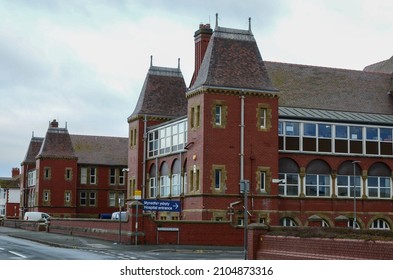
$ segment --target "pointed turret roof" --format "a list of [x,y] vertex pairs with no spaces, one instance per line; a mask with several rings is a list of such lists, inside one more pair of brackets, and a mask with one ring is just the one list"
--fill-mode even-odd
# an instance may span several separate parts
[[390,59],[379,62],[365,67],[363,71],[372,72],[385,73],[389,74],[393,74],[393,55]]
[[233,29],[216,26],[212,36],[211,37],[197,77],[194,83],[190,89],[192,91],[202,86],[231,88],[264,91],[278,91],[274,87],[271,82],[263,60],[258,48],[256,41],[250,29],[246,30]]
[[60,158],[75,159],[77,158],[73,148],[73,145],[69,134],[67,128],[59,128],[58,123],[54,119],[50,124],[40,150],[36,158]]
[[134,111],[128,119],[129,120],[145,115],[150,116],[162,117],[170,119],[180,117],[186,115],[187,111],[187,101],[185,96],[186,86],[180,67],[177,68],[161,67],[151,65],[149,69],[146,77],[136,106]]
[[44,138],[42,137],[35,137],[33,136],[30,141],[29,146],[22,164],[35,164],[37,154],[38,154],[41,148]]

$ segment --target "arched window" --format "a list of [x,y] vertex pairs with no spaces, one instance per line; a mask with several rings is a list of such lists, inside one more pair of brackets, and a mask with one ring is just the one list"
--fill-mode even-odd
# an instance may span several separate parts
[[326,197],[331,195],[331,169],[328,164],[324,161],[320,160],[314,160],[309,163],[306,169],[306,188],[305,192],[306,196]]
[[354,219],[348,219],[347,226],[349,228],[359,229],[361,228],[358,222],[356,220],[355,227],[354,226]]
[[287,217],[285,217],[280,219],[280,226],[288,227],[292,227],[297,226],[297,224],[294,220],[294,219]]
[[382,163],[375,163],[368,169],[367,186],[367,191],[368,197],[373,198],[391,198],[391,170],[386,164]]
[[172,176],[171,180],[172,186],[172,193],[171,191],[172,196],[178,196],[180,195],[181,185],[181,170],[180,161],[177,159],[176,159],[173,164],[172,169]]
[[279,179],[284,181],[284,183],[280,183],[279,186],[279,193],[280,195],[289,196],[298,196],[299,194],[299,168],[296,162],[291,159],[287,158],[283,158],[279,160]]
[[169,174],[169,170],[168,166],[166,162],[165,162],[161,165],[160,174],[160,195],[161,197],[165,197],[169,196],[170,192],[170,183]]
[[390,227],[388,223],[383,219],[375,219],[370,226],[370,229],[386,230],[390,230]]
[[157,188],[156,171],[156,165],[154,164],[152,164],[150,168],[149,175],[149,197],[152,198],[156,198],[157,196]]
[[337,193],[338,197],[345,197],[349,198],[354,197],[354,185],[356,185],[356,197],[361,197],[361,169],[356,162],[347,161],[342,163],[339,168],[337,174]]

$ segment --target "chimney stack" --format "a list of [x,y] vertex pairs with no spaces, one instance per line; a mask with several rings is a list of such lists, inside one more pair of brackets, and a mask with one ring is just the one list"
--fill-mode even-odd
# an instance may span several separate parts
[[50,124],[50,128],[58,128],[58,123],[55,118]]
[[213,33],[213,31],[210,26],[210,24],[199,24],[199,29],[195,32],[194,36],[195,40],[195,64],[194,73],[190,84],[190,88],[193,85],[198,75],[199,70],[201,65],[208,45],[210,38]]
[[20,175],[20,169],[18,168],[12,168],[12,178],[14,178]]

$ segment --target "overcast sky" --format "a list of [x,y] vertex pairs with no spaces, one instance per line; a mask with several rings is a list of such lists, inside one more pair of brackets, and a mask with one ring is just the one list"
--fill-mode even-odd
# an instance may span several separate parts
[[67,126],[71,134],[118,136],[127,137],[127,118],[134,109],[153,54],[153,66],[177,67],[177,60],[181,58],[181,67],[187,86],[191,80],[194,64],[194,34],[200,23],[210,23],[214,27],[217,12],[220,26],[248,30],[248,18],[252,17],[252,30],[264,60],[361,70],[367,65],[390,58],[393,54],[393,16],[393,0],[373,0],[369,1],[353,0],[268,0],[199,0],[195,1],[175,0],[94,0],[0,0],[0,177],[10,177],[12,167],[19,167],[24,158],[33,132],[35,136],[44,137],[50,120],[57,119],[61,128]]

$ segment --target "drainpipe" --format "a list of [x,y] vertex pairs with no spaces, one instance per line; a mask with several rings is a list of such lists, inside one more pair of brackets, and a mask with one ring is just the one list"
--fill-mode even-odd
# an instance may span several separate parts
[[241,98],[241,113],[240,136],[240,180],[244,180],[244,100],[245,98],[243,94],[240,98]]
[[[142,182],[142,199],[144,199],[145,197],[146,175],[146,156],[147,150],[146,152],[147,146],[146,142],[147,138],[147,118],[145,114],[144,116],[144,124],[143,143],[143,155]],[[138,215],[139,201],[137,201],[136,206],[136,215],[135,234],[136,232],[135,239],[135,245],[138,245]]]
[[243,184],[244,188],[244,259],[247,260],[248,253],[247,236],[248,214],[248,185],[244,180],[244,108],[245,96],[241,95],[241,111],[240,138],[240,182]]

